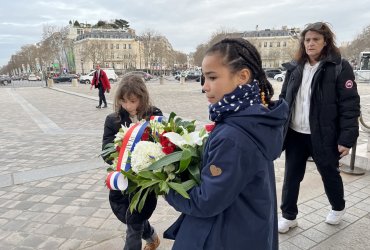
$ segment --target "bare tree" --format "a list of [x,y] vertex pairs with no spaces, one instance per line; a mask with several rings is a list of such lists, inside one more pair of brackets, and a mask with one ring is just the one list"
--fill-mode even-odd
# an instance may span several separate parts
[[360,52],[365,51],[370,51],[370,25],[366,26],[361,33],[346,47],[341,47],[341,52],[344,57],[351,61],[355,64],[358,63],[359,57]]
[[143,44],[143,53],[145,65],[145,67],[151,71],[152,71],[152,64],[155,59],[155,53],[154,55],[155,45],[155,40],[157,36],[158,38],[158,34],[156,31],[147,29],[143,34],[142,34],[140,38]]

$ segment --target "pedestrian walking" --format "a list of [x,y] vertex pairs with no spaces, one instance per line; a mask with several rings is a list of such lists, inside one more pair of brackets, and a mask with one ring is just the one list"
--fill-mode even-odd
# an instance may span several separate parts
[[327,23],[318,22],[316,23],[308,24],[302,32],[297,53],[293,62],[283,64],[287,71],[280,96],[288,102],[290,109],[289,119],[285,129],[285,173],[282,194],[282,201],[281,205],[282,217],[278,225],[280,233],[285,233],[298,224],[296,219],[298,212],[297,202],[299,194],[300,184],[304,177],[307,159],[311,156],[315,163],[323,181],[325,192],[332,208],[324,221],[329,224],[336,224],[340,223],[345,213],[345,205],[343,184],[339,169],[339,159],[347,154],[356,141],[359,133],[358,128],[358,118],[360,114],[360,100],[353,70],[348,62],[342,58],[339,50],[335,43],[335,36]]
[[[141,77],[134,75],[128,75],[121,80],[116,90],[114,102],[114,108],[115,112],[107,116],[105,121],[102,148],[104,149],[107,144],[114,142],[115,135],[123,125],[127,127],[132,123],[135,123],[143,119],[149,120],[150,116],[162,116],[162,112],[158,108],[151,106],[150,102],[149,93],[145,84]],[[125,245],[123,250],[142,250],[142,238],[147,242],[143,250],[154,250],[159,246],[160,242],[158,235],[150,224],[148,220],[152,214],[157,204],[157,198],[154,192],[148,194],[145,205],[140,213],[135,209],[132,214],[129,209],[131,196],[123,191],[109,190],[109,201],[113,212],[119,220],[127,225]],[[109,165],[113,163],[108,161]]]
[[287,118],[288,107],[284,100],[272,103],[273,88],[267,79],[262,66],[261,58],[256,48],[249,42],[243,39],[225,39],[214,45],[207,51],[202,63],[202,70],[205,77],[203,89],[207,98],[210,103],[209,108],[210,119],[216,123],[206,142],[201,170],[201,184],[189,190],[189,200],[171,190],[165,198],[169,204],[182,213],[178,220],[165,232],[164,237],[175,240],[173,249],[211,250],[220,249],[236,250],[253,249],[278,249],[277,210],[274,167],[273,160],[280,155],[283,142],[283,127]]
[[[99,92],[99,104],[96,108],[107,108],[107,103],[105,95],[105,92],[109,93],[111,87],[110,84],[109,80],[105,72],[105,71],[100,68],[100,64],[97,64],[96,66],[96,70],[94,74],[93,78],[91,82],[91,86],[90,89],[94,88],[92,87],[98,88]],[[102,105],[104,102],[104,106],[102,107]]]

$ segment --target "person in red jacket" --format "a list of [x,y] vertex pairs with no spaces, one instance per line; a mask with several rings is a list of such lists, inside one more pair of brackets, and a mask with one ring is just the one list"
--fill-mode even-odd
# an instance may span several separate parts
[[99,89],[99,105],[95,107],[98,108],[102,108],[102,106],[101,106],[104,102],[104,104],[103,108],[107,108],[107,102],[105,96],[105,92],[109,93],[111,87],[110,84],[109,80],[105,72],[100,68],[100,64],[97,64],[96,66],[96,70],[94,74],[93,78],[91,82],[91,86],[90,89],[94,88],[92,87],[94,86]]

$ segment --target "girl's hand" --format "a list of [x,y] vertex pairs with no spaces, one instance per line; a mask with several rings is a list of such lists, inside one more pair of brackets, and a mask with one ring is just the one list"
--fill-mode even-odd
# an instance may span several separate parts
[[344,156],[349,154],[349,152],[350,148],[345,147],[341,145],[338,145],[338,152],[341,153],[340,156],[340,158],[344,157]]

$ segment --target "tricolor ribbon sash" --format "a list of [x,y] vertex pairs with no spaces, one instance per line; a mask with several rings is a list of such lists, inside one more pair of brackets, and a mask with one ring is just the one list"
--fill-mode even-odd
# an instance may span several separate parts
[[150,119],[151,121],[155,121],[162,122],[163,116],[151,116]]
[[[126,177],[121,173],[121,167],[124,163],[124,171],[128,171],[131,167],[130,158],[131,153],[133,152],[136,144],[140,141],[143,134],[149,123],[148,121],[141,123],[137,123],[130,127],[127,131],[123,139],[119,154],[116,171],[111,172],[107,175],[106,182],[107,187],[112,190],[120,190],[122,191],[126,189],[128,185],[128,181]],[[162,121],[162,116],[152,116],[149,120],[156,120],[160,122]]]

